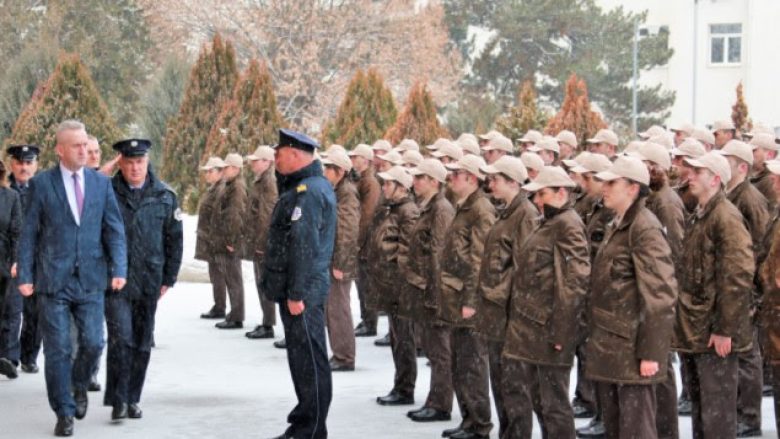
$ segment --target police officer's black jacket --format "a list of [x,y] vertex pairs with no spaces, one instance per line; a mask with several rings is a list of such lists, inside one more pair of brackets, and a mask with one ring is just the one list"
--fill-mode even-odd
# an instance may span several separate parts
[[277,174],[277,185],[279,189],[279,198],[272,214],[271,224],[267,243],[262,280],[263,290],[268,298],[275,301],[294,300],[303,300],[310,304],[324,304],[330,285],[330,267],[334,244],[337,217],[336,200],[332,185],[323,176],[321,163],[316,160],[309,165],[290,175]]
[[140,298],[144,296],[159,296],[161,285],[171,286],[175,284],[182,259],[183,245],[183,234],[180,213],[175,192],[168,186],[156,178],[150,169],[144,187],[133,191],[125,181],[120,171],[112,178],[112,183],[124,222],[127,243],[128,265],[128,274],[127,283],[121,292],[132,298]]
[[19,195],[21,203],[22,213],[26,211],[27,204],[28,200],[28,193],[29,185],[22,185],[18,183],[12,173],[9,177],[9,187],[17,192]]
[[0,186],[0,278],[9,276],[11,266],[16,260],[16,252],[19,240],[22,218],[22,211],[19,196],[14,190]]

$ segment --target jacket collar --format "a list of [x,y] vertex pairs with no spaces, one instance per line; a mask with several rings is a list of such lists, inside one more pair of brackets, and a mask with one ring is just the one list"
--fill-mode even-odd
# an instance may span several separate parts
[[498,210],[498,219],[505,219],[511,216],[527,198],[527,195],[521,191],[513,198],[511,202]]
[[458,202],[457,211],[465,210],[469,210],[476,203],[478,199],[482,198],[484,196],[484,192],[479,188],[478,188],[464,200],[460,204]]
[[714,208],[717,205],[725,198],[725,194],[723,190],[719,190],[708,202],[705,206],[698,206],[694,214],[694,219],[701,219],[708,215]]
[[[143,193],[150,193],[148,192],[157,193],[167,190],[167,186],[158,179],[150,167],[147,175],[146,180],[142,188]],[[121,170],[112,177],[112,184],[115,190],[118,194],[126,195],[130,193],[131,189],[122,175]]]
[[542,223],[551,220],[565,211],[571,209],[571,202],[567,202],[559,208],[552,206],[544,204]]
[[312,163],[304,167],[297,171],[287,175],[284,175],[275,170],[277,178],[278,185],[282,192],[291,189],[300,181],[310,177],[323,176],[322,166],[320,161],[315,159]]
[[633,222],[640,211],[645,205],[646,201],[646,197],[639,197],[632,204],[620,220],[620,223],[616,226],[616,230],[621,230],[629,227]]
[[742,195],[747,189],[748,185],[751,185],[750,179],[746,179],[740,183],[729,192],[727,194],[727,199],[733,202],[735,200],[739,199]]

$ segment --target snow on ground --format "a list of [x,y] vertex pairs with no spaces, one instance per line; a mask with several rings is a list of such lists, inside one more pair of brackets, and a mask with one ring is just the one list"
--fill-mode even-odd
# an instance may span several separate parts
[[[161,300],[157,316],[156,343],[141,405],[144,411],[143,419],[111,424],[110,408],[102,406],[102,393],[90,393],[90,407],[86,420],[76,421],[74,438],[161,438],[270,438],[281,434],[286,427],[286,415],[296,402],[284,351],[272,347],[270,340],[247,340],[243,334],[260,321],[260,310],[250,266],[245,264],[245,279],[247,319],[245,331],[219,331],[212,326],[216,322],[198,319],[199,314],[208,310],[212,303],[210,284],[191,282],[206,275],[206,266],[193,260],[195,217],[185,217],[185,267],[179,284]],[[357,367],[355,372],[334,374],[334,396],[328,421],[330,437],[335,439],[370,438],[390,439],[437,438],[443,429],[456,426],[460,419],[456,404],[452,421],[421,424],[411,422],[405,416],[406,411],[422,404],[428,391],[429,371],[424,359],[418,360],[417,405],[410,407],[383,407],[375,404],[375,397],[386,393],[392,387],[393,367],[389,348],[374,347],[372,338],[359,338],[357,344]],[[0,379],[0,438],[51,438],[56,417],[48,407],[43,372],[36,375],[21,374],[17,380]],[[763,398],[764,438],[775,437],[774,416],[771,398]],[[681,418],[681,438],[691,438],[689,418]],[[358,301],[353,288],[353,314],[358,322]],[[380,320],[380,336],[386,332],[386,318]],[[105,363],[101,366],[100,381],[104,382]],[[542,437],[537,425],[534,430],[534,438]],[[577,426],[585,425],[586,420],[577,420]],[[490,437],[498,437],[496,426]],[[276,329],[280,339],[281,324]],[[42,355],[38,364],[43,365]]]

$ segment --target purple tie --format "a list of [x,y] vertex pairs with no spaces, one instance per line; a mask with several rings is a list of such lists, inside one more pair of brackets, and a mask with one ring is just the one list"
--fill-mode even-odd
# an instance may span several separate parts
[[83,200],[83,194],[79,180],[79,174],[73,173],[72,175],[74,182],[75,195],[78,209],[79,219],[82,213],[83,207],[84,198]]

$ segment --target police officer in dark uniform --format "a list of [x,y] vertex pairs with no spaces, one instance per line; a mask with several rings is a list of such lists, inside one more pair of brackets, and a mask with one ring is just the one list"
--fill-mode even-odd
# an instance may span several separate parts
[[281,129],[275,157],[279,198],[272,215],[262,279],[262,289],[268,298],[278,302],[286,340],[288,361],[298,403],[288,416],[289,428],[278,439],[327,439],[326,419],[332,396],[332,383],[325,337],[324,308],[330,284],[330,268],[335,238],[337,216],[336,199],[332,186],[324,176],[321,163],[312,156],[319,145],[307,136],[293,131]]
[[158,179],[151,170],[147,153],[152,144],[148,140],[130,139],[115,143],[112,147],[122,155],[118,163],[119,172],[111,180],[124,221],[128,252],[128,274],[127,283],[123,290],[106,292],[106,319],[108,331],[107,378],[104,404],[113,406],[112,419],[141,418],[142,412],[138,406],[150,358],[153,336],[155,314],[158,301],[175,283],[182,260],[183,240],[181,217],[176,195],[170,187]]
[[[16,283],[12,281],[6,294],[2,309],[2,324],[0,328],[0,372],[13,379],[17,376],[16,367],[21,363],[21,371],[28,373],[36,373],[40,370],[37,365],[37,359],[41,345],[41,332],[38,326],[38,305],[37,294],[26,298],[17,293]],[[7,150],[7,154],[11,157],[9,181],[9,186],[19,194],[22,210],[22,218],[26,209],[27,199],[28,181],[35,175],[37,168],[37,159],[40,149],[35,145],[10,145]],[[11,276],[15,277],[15,263],[11,270]]]

